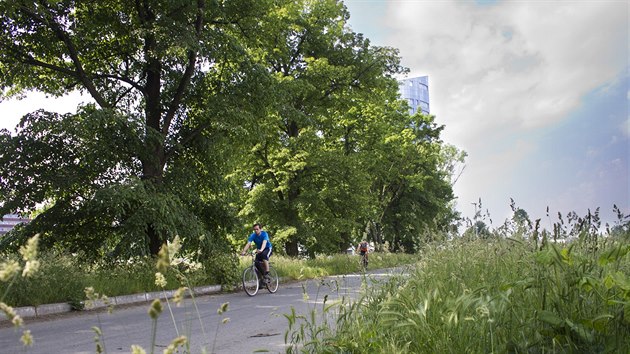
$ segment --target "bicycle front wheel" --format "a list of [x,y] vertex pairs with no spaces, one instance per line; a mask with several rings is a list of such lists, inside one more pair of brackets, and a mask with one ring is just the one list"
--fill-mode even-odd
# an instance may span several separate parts
[[279,284],[279,280],[277,272],[274,268],[270,266],[269,269],[269,281],[266,285],[267,289],[270,293],[274,293],[277,291]]
[[253,267],[249,267],[244,270],[243,275],[242,284],[243,282],[243,288],[247,295],[252,296],[256,295],[259,289],[259,281],[257,273]]

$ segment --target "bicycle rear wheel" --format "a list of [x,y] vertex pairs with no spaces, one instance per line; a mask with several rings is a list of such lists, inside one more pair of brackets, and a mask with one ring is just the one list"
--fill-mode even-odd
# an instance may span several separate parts
[[259,289],[259,279],[257,273],[253,267],[249,267],[244,270],[243,275],[242,284],[243,282],[243,288],[247,295],[252,296],[256,295]]
[[269,276],[270,280],[266,285],[267,290],[271,293],[275,293],[277,291],[279,284],[279,280],[277,272],[271,265],[269,268]]

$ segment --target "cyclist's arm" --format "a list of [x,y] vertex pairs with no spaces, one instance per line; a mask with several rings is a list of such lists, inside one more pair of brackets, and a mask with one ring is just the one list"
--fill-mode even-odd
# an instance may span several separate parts
[[248,241],[244,247],[241,253],[241,255],[244,255],[247,251],[249,248],[251,244],[252,243]]
[[256,251],[258,252],[262,252],[265,248],[267,244],[267,240],[263,240],[261,246],[259,250]]

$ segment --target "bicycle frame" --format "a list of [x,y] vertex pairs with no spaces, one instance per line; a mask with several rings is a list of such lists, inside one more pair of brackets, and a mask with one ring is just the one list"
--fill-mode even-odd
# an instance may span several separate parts
[[266,287],[270,293],[274,293],[278,290],[279,280],[276,270],[269,264],[269,278],[266,282],[263,279],[264,270],[262,262],[256,261],[256,253],[252,251],[252,264],[243,270],[243,288],[248,295],[252,296],[256,295],[261,287]]

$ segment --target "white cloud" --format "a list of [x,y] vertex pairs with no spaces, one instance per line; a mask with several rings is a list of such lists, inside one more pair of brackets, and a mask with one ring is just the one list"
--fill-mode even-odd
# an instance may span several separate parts
[[[470,203],[481,197],[489,210],[507,210],[510,196],[539,212],[547,206],[574,208],[597,202],[600,187],[596,180],[578,177],[575,172],[558,170],[559,166],[567,166],[575,157],[567,155],[545,167],[547,159],[539,144],[542,136],[555,129],[584,104],[584,96],[599,88],[610,86],[624,73],[628,63],[628,4],[623,1],[500,1],[492,5],[478,6],[472,1],[446,0],[442,1],[390,1],[387,14],[386,44],[400,49],[404,65],[412,69],[411,76],[429,74],[431,110],[439,123],[446,124],[443,139],[469,152],[466,171],[454,189],[465,215],[469,215]],[[630,128],[626,125],[622,128],[627,137]],[[594,148],[590,152],[597,155],[600,149]],[[573,176],[575,181],[561,179]]]
[[401,49],[404,65],[429,73],[432,110],[447,126],[447,136],[464,146],[473,146],[480,135],[501,135],[519,129],[535,129],[555,123],[578,106],[584,94],[613,79],[624,67],[627,61],[625,48],[619,48],[619,39],[627,30],[626,3],[613,1],[587,2],[500,2],[492,6],[475,6],[473,2],[453,1],[424,1],[402,2],[390,2],[388,14],[391,34],[387,42]]

